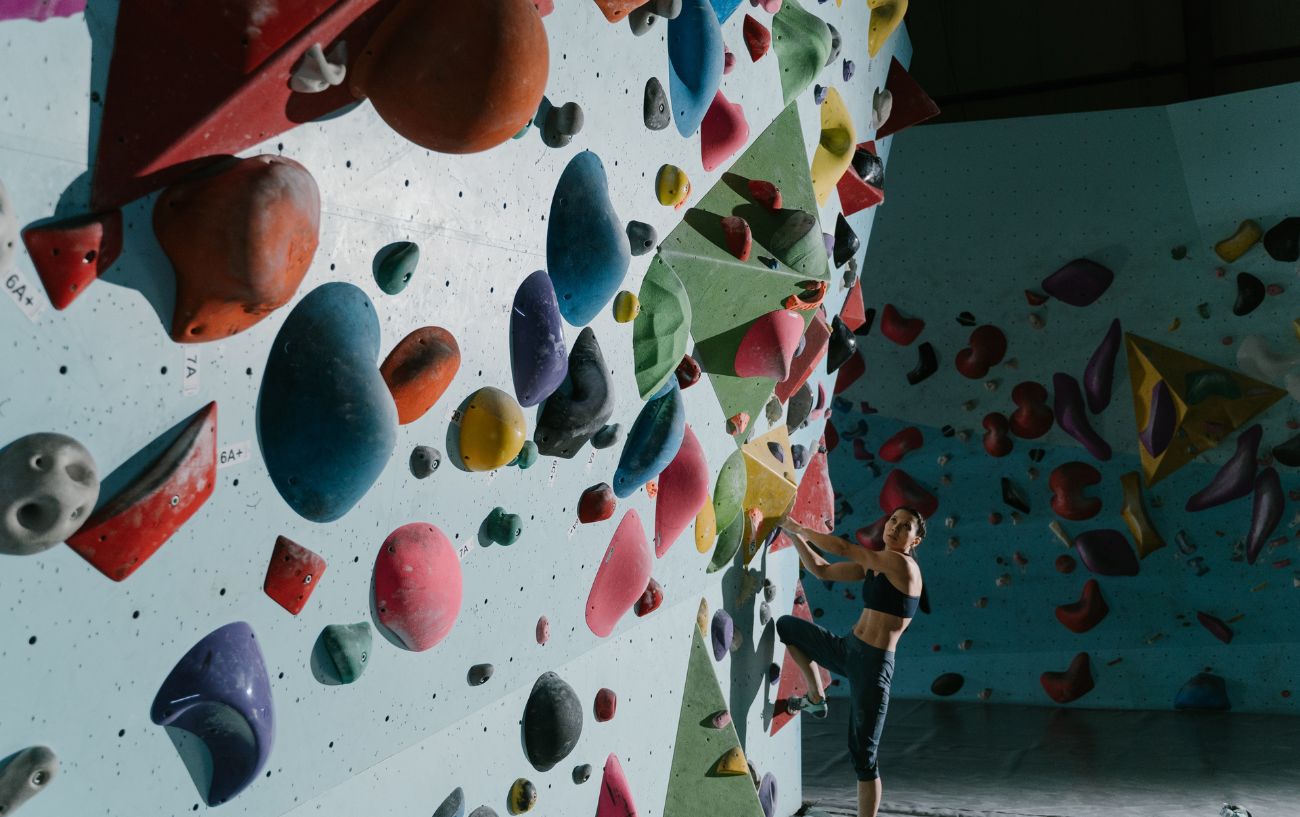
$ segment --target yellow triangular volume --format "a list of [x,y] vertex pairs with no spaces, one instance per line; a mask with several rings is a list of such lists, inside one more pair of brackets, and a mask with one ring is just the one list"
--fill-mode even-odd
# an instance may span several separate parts
[[[786,426],[779,426],[764,435],[748,442],[742,448],[747,474],[747,487],[743,504],[744,512],[757,507],[764,518],[756,531],[745,531],[751,536],[746,541],[745,564],[750,562],[767,536],[780,519],[792,506],[798,489],[798,479],[793,467],[793,456]],[[781,457],[777,457],[769,443],[781,451]]]

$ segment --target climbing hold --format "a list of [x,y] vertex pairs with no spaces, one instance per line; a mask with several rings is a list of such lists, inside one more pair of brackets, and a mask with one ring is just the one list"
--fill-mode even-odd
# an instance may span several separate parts
[[45,789],[59,771],[59,762],[54,752],[46,746],[32,746],[15,753],[0,769],[0,814],[11,815],[17,812],[22,805]]
[[1289,467],[1300,467],[1300,433],[1279,445],[1273,447],[1271,455],[1276,462]]
[[1110,286],[1114,278],[1114,273],[1106,267],[1089,259],[1079,258],[1068,263],[1042,281],[1041,288],[1046,294],[1072,306],[1079,307],[1086,307],[1098,300]]
[[319,286],[296,304],[278,331],[265,367],[258,404],[258,438],[271,480],[290,507],[307,519],[318,522],[334,521],[349,511],[371,487],[394,449],[397,416],[393,397],[375,362],[379,349],[380,329],[373,305],[363,291],[348,283],[334,282]]
[[[150,462],[135,457],[108,477],[110,482],[120,475],[128,482],[119,492],[103,501],[78,530],[66,540],[67,544],[99,571],[114,581],[125,580],[147,560],[203,506],[215,488],[217,405],[214,401],[191,416],[161,454]],[[164,440],[176,432],[175,428],[159,440]],[[18,519],[24,519],[20,509]]]
[[759,316],[746,331],[737,349],[734,365],[736,377],[768,377],[780,382],[789,376],[791,363],[804,332],[804,320],[796,313],[781,308]]
[[464,793],[462,787],[456,787],[438,807],[434,812],[433,817],[465,817],[465,808]]
[[747,188],[754,201],[772,212],[777,212],[781,211],[783,203],[780,190],[772,182],[752,179],[747,181]]
[[538,797],[537,787],[530,781],[524,778],[517,778],[511,786],[508,795],[508,810],[511,815],[518,815],[530,811],[536,804]]
[[1286,501],[1276,470],[1270,467],[1261,470],[1254,483],[1254,495],[1251,522],[1245,545],[1248,564],[1254,564],[1269,537],[1279,524]]
[[319,42],[312,44],[293,71],[290,80],[290,86],[295,92],[309,94],[321,93],[333,87],[341,85],[346,77],[347,49],[347,41],[340,40],[327,56]]
[[609,195],[607,176],[600,158],[592,151],[582,151],[571,159],[557,183],[551,204],[547,233],[547,270],[554,286],[560,313],[573,326],[584,326],[596,317],[618,290],[626,274],[630,259],[630,248],[627,234],[615,211]]
[[1250,219],[1242,221],[1235,232],[1230,236],[1218,242],[1214,246],[1215,253],[1225,262],[1231,263],[1237,260],[1259,241],[1263,234],[1262,229],[1258,223]]
[[401,241],[387,246],[380,250],[376,257],[374,265],[374,277],[379,288],[387,294],[396,295],[403,291],[410,281],[419,262],[420,252],[417,244],[407,241]]
[[544,616],[540,616],[535,626],[535,640],[540,645],[544,645],[549,641],[550,635],[550,624],[548,618]]
[[643,309],[633,324],[633,361],[638,390],[642,399],[648,399],[663,388],[673,377],[674,370],[681,364],[688,345],[693,313],[686,288],[671,267],[658,256],[650,262],[641,286],[639,299]]
[[773,46],[780,66],[783,104],[787,106],[814,80],[832,57],[832,38],[829,26],[818,17],[804,10],[797,0],[785,0],[772,19]]
[[328,625],[322,630],[319,640],[330,663],[333,676],[341,684],[350,684],[356,681],[365,670],[372,647],[372,631],[369,622],[360,622],[352,625]]
[[[1300,354],[1285,355],[1275,352],[1262,337],[1255,335],[1248,335],[1240,342],[1236,356],[1238,368],[1247,374],[1266,382],[1284,382],[1291,371],[1300,365]],[[1209,375],[1204,377],[1206,388],[1197,388],[1198,393],[1213,393],[1221,389],[1227,393],[1223,396],[1240,397],[1240,389],[1229,379],[1225,380]]]
[[683,206],[690,193],[691,185],[685,171],[671,164],[664,164],[659,169],[656,176],[655,186],[657,199],[661,205],[677,208]]
[[933,346],[928,341],[922,343],[918,348],[918,364],[906,375],[909,385],[916,385],[938,372],[938,358]]
[[856,68],[854,61],[845,59],[842,64],[842,79],[846,83],[852,79],[855,74]]
[[883,124],[877,129],[876,138],[881,139],[927,120],[939,114],[939,108],[901,64],[896,57],[891,57],[885,88],[891,95],[889,113]]
[[738,216],[728,216],[721,219],[721,224],[728,251],[738,259],[742,261],[748,261],[752,248],[752,234],[749,224],[742,218]]
[[1017,384],[1012,391],[1012,399],[1017,407],[1009,419],[1010,432],[1023,439],[1036,439],[1046,434],[1053,424],[1054,416],[1047,404],[1048,391],[1041,385],[1031,380]]
[[634,606],[634,612],[639,617],[643,617],[657,610],[664,600],[663,587],[652,577],[649,581],[645,590]]
[[[8,275],[12,270],[14,258],[14,248],[16,247],[20,232],[13,205],[2,182],[0,182],[0,274]],[[46,284],[47,292],[51,288]],[[51,301],[55,297],[51,292]]]
[[781,403],[786,401],[806,383],[822,359],[827,354],[830,337],[830,330],[820,311],[814,312],[812,320],[804,331],[801,346],[790,362],[790,371],[787,377],[776,385],[773,399],[775,407],[770,400],[769,407],[774,410],[769,415],[769,423],[775,425],[781,416]]
[[652,225],[633,220],[627,223],[625,230],[629,241],[631,254],[635,256],[643,255],[653,250],[657,243],[657,233]]
[[521,727],[525,752],[530,763],[539,771],[548,771],[570,754],[580,737],[583,724],[582,705],[574,689],[554,672],[546,672],[538,678],[531,691],[524,710]]
[[1031,510],[1028,496],[1007,477],[1001,477],[1001,489],[1002,499],[1005,504],[1025,514],[1029,514]]
[[740,746],[735,746],[728,749],[715,763],[710,773],[716,776],[749,776],[749,768],[743,750]]
[[1263,302],[1266,292],[1265,286],[1259,278],[1247,272],[1239,272],[1236,279],[1237,293],[1232,311],[1235,316],[1244,316],[1251,313]]
[[705,171],[712,171],[732,157],[747,142],[749,135],[749,125],[745,118],[743,107],[739,104],[728,101],[720,89],[718,90],[702,120],[701,127],[701,144],[702,166]]
[[766,242],[769,249],[783,262],[789,267],[798,269],[815,259],[820,263],[824,263],[826,253],[824,241],[817,227],[817,219],[814,214],[801,210],[785,210],[779,223]]
[[567,374],[568,362],[561,314],[551,276],[546,271],[538,270],[529,275],[520,285],[515,294],[510,319],[510,358],[515,393],[522,408],[536,405],[556,390]]
[[469,813],[469,817],[497,817],[497,813],[490,807],[486,805],[481,805]]
[[719,532],[713,555],[705,573],[714,573],[730,565],[738,552],[745,538],[746,514],[738,514],[731,523]]
[[1083,384],[1089,410],[1094,414],[1099,414],[1109,405],[1111,394],[1115,361],[1121,343],[1122,333],[1120,321],[1117,317],[1111,323],[1106,334],[1090,358],[1085,369]]
[[613,308],[613,318],[620,323],[632,322],[639,314],[641,309],[637,295],[625,290],[620,292],[614,297]]
[[868,5],[870,9],[870,17],[868,37],[868,52],[870,57],[876,57],[883,45],[902,22],[908,7],[908,0],[868,0]]
[[697,552],[706,553],[713,545],[718,533],[712,498],[707,498],[695,519],[694,535]]
[[[21,237],[52,304],[57,309],[64,309],[115,262],[122,250],[122,215],[120,210],[113,210],[25,228]],[[6,210],[2,191],[0,191],[0,272],[7,272],[4,260],[10,252],[6,247],[12,245],[12,237],[5,234]]]
[[1250,493],[1253,488],[1257,466],[1257,453],[1263,432],[1262,425],[1255,424],[1238,435],[1235,453],[1216,473],[1207,486],[1188,499],[1185,509],[1191,512],[1199,512],[1245,496]]
[[422,522],[403,525],[392,532],[381,545],[375,561],[372,581],[373,605],[378,621],[398,638],[404,648],[417,652],[428,650],[444,639],[452,629],[460,610],[462,595],[462,577],[459,559],[453,546],[441,530],[431,524]]
[[[904,346],[910,345],[924,329],[925,321],[919,318],[906,318],[891,304],[886,304],[881,315],[880,329],[883,335],[896,344]],[[959,363],[962,358],[959,353]]]
[[493,509],[483,523],[483,528],[486,538],[492,542],[505,546],[513,545],[522,534],[522,520],[519,515],[506,512],[503,507],[498,506]]
[[908,453],[922,447],[924,440],[921,430],[913,425],[900,430],[890,437],[880,448],[877,453],[880,458],[892,463],[900,462]]
[[632,797],[631,787],[626,778],[618,759],[614,754],[610,754],[605,763],[595,817],[637,817],[637,809]]
[[611,517],[615,509],[616,501],[612,488],[606,482],[601,482],[586,489],[581,496],[578,505],[578,518],[581,523],[586,524],[602,521]]
[[775,817],[775,812],[777,801],[777,779],[771,772],[764,774],[758,788],[758,794],[764,817]]
[[1172,440],[1177,421],[1177,409],[1170,390],[1162,378],[1156,381],[1151,390],[1148,402],[1148,416],[1146,425],[1139,433],[1139,439],[1150,456],[1159,457],[1166,449]]
[[391,350],[380,366],[380,373],[396,405],[398,423],[404,425],[418,420],[440,399],[458,372],[461,361],[461,353],[455,337],[448,330],[434,326],[425,326],[413,330]]
[[[483,387],[471,394],[458,409],[459,421],[454,417],[448,433],[449,440],[455,441],[460,460],[467,471],[490,471],[508,464],[520,454],[526,435],[526,422],[521,408],[510,395],[494,387]],[[459,424],[459,434],[454,430]]]
[[1204,612],[1198,611],[1196,615],[1198,622],[1215,637],[1226,644],[1231,643],[1234,634],[1231,628],[1224,622],[1220,619]]
[[1055,568],[1059,573],[1066,574],[1072,573],[1076,568],[1076,562],[1072,557],[1067,554],[1062,554],[1057,557],[1054,563]]
[[224,339],[247,329],[293,298],[314,257],[319,238],[320,198],[315,180],[301,164],[280,156],[262,155],[236,161],[218,173],[175,184],[159,195],[153,210],[153,231],[176,272],[176,298],[170,337],[180,344]]
[[588,597],[586,609],[586,623],[593,633],[602,638],[609,636],[620,619],[639,599],[648,585],[653,561],[639,517],[635,510],[628,510],[617,527],[602,559]]
[[742,33],[745,44],[752,61],[756,62],[767,53],[771,46],[772,38],[770,30],[751,15],[746,14],[743,22]]
[[613,382],[593,330],[587,326],[579,334],[569,355],[566,377],[539,409],[534,437],[541,454],[571,458],[591,439],[597,449],[608,446],[596,445],[593,435],[597,435],[613,413],[615,398]]
[[519,454],[516,457],[510,464],[516,466],[521,470],[527,470],[537,463],[539,452],[536,443],[531,440],[525,440]]
[[428,446],[421,445],[414,448],[409,459],[409,467],[412,475],[419,479],[426,478],[436,471],[441,464],[442,454],[438,449]]
[[[855,356],[857,345],[856,337],[842,319],[838,315],[832,318],[827,346],[826,359],[826,370],[828,374],[846,366]],[[836,389],[841,392],[847,385],[841,388],[839,379],[837,379]],[[865,371],[865,361],[862,361],[862,371]],[[809,386],[805,382],[804,389]]]
[[1082,444],[1097,460],[1106,461],[1112,457],[1112,451],[1110,445],[1100,437],[1090,424],[1084,405],[1083,398],[1078,381],[1068,374],[1058,372],[1053,375],[1054,413],[1059,427]]
[[738,449],[730,454],[724,463],[715,482],[712,505],[716,525],[721,529],[727,529],[741,512],[743,501],[747,491],[747,470],[743,452]]
[[81,443],[74,439],[57,433],[34,433],[20,438],[0,449],[0,554],[30,555],[45,551],[74,534],[87,520],[99,496],[100,482],[93,457]]
[[842,213],[837,216],[833,254],[834,267],[841,267],[854,257],[859,250],[861,245],[860,241],[850,226]]
[[656,500],[655,523],[655,552],[657,557],[662,557],[697,516],[708,499],[709,470],[704,451],[690,426],[686,423],[679,451],[659,475],[659,492]]
[[643,406],[627,437],[613,480],[614,493],[621,498],[629,496],[637,489],[660,474],[676,455],[683,439],[685,420],[685,409],[676,380],[672,379]]
[[1120,531],[1112,529],[1097,529],[1082,533],[1075,538],[1074,546],[1085,566],[1093,573],[1104,576],[1128,576],[1137,575],[1139,571],[1139,564],[1127,540]]
[[936,677],[932,684],[930,689],[932,694],[942,697],[947,697],[956,694],[964,685],[965,678],[959,673],[949,672]]
[[1130,472],[1122,475],[1123,502],[1121,514],[1136,544],[1139,557],[1144,560],[1147,555],[1165,546],[1165,542],[1156,529],[1147,514],[1142,501],[1140,485],[1140,475],[1136,472]]
[[211,757],[211,784],[205,800],[212,807],[232,799],[257,778],[269,757],[274,735],[274,717],[270,685],[263,657],[251,627],[243,621],[225,625],[205,636],[181,658],[162,683],[152,703],[150,716],[153,723],[193,733],[206,747]]
[[263,589],[266,595],[292,614],[297,615],[305,606],[326,568],[326,562],[321,556],[283,536],[277,536],[273,551],[265,576]]
[[[476,0],[458,0],[429,5],[418,0],[405,0],[385,15],[353,66],[350,81],[353,97],[370,99],[380,117],[405,138],[433,151],[458,154],[479,152],[505,142],[533,117],[543,96],[549,67],[548,39],[539,14],[530,0],[499,0],[486,6]],[[455,48],[429,48],[430,42],[455,42]]]
[[487,682],[492,676],[494,672],[494,666],[490,663],[481,663],[473,665],[468,671],[466,678],[468,685],[473,686],[478,686]]
[[551,105],[543,97],[542,107],[546,109],[539,126],[543,143],[552,148],[560,148],[568,145],[576,135],[580,133],[585,123],[583,108],[578,103],[570,101],[558,107]]
[[1084,633],[1095,627],[1109,612],[1109,608],[1101,594],[1100,585],[1095,579],[1089,579],[1084,586],[1081,597],[1077,602],[1056,606],[1055,611],[1056,618],[1066,627],[1076,633]]
[[1263,236],[1263,245],[1266,251],[1274,260],[1282,262],[1294,262],[1300,259],[1300,218],[1294,217],[1287,217],[1272,227]]
[[830,88],[826,94],[825,101],[820,103],[821,130],[818,145],[814,153],[811,166],[811,178],[818,205],[825,205],[839,180],[849,168],[856,148],[856,132],[846,104],[836,89]]
[[[967,347],[958,352],[956,360],[956,368],[963,376],[972,379],[980,379],[986,376],[991,368],[1001,362],[1006,353],[1007,341],[1004,333],[994,325],[982,325],[975,329],[970,335]],[[886,318],[890,308],[886,306]]]
[[681,13],[669,22],[667,37],[668,48],[669,86],[676,126],[681,136],[689,137],[698,129],[719,87],[723,70],[724,50],[719,20],[709,0],[683,0]]
[[1011,453],[1014,443],[1013,439],[1010,435],[1010,427],[1006,416],[996,412],[988,413],[983,419],[982,424],[984,429],[983,446],[989,455],[995,457],[1004,457]]
[[622,430],[620,424],[608,424],[599,429],[591,438],[591,443],[594,449],[603,449],[611,447],[619,442],[622,438]]
[[601,688],[597,693],[595,697],[593,708],[595,720],[598,722],[606,722],[612,719],[615,715],[617,704],[617,697],[615,692],[607,688]]
[[712,651],[715,662],[720,661],[729,652],[735,633],[735,626],[733,620],[726,610],[720,609],[714,612],[710,628]]
[[651,130],[658,131],[667,128],[672,120],[672,116],[667,95],[661,83],[657,77],[651,77],[646,84],[643,97],[643,121],[646,128]]
[[914,509],[927,519],[938,510],[938,499],[918,483],[908,474],[900,468],[895,467],[887,476],[879,496],[879,505],[887,516],[902,506]]
[[1076,655],[1065,672],[1057,672],[1051,671],[1042,673],[1040,681],[1046,693],[1057,703],[1064,704],[1076,700],[1086,694],[1094,688],[1094,681],[1091,673],[1089,656],[1085,651]]
[[582,764],[574,767],[571,774],[573,780],[575,784],[580,784],[585,783],[590,778],[592,771],[592,766],[589,764]]
[[[1218,711],[1229,710],[1231,705],[1227,695],[1226,686],[1222,677],[1209,673],[1201,672],[1184,684],[1175,696],[1174,709],[1179,710],[1195,710]],[[1242,813],[1235,809],[1229,814],[1236,815]]]

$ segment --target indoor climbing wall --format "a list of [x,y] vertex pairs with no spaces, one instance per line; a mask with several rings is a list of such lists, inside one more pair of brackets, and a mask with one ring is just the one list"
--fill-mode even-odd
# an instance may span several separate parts
[[838,367],[850,359],[862,311],[855,278],[883,189],[889,137],[934,112],[907,75],[906,3],[708,0],[349,0],[279,4],[231,0],[159,14],[150,2],[1,2],[0,275],[9,302],[0,318],[0,495],[5,694],[0,701],[0,811],[35,815],[188,813],[216,806],[230,814],[474,814],[591,811],[603,816],[709,814],[718,803],[752,817],[791,815],[800,805],[798,733],[784,702],[802,688],[773,633],[777,616],[808,613],[792,549],[782,554],[774,526],[792,507],[808,525],[830,513],[821,436]]
[[[1300,310],[1294,294],[1300,225],[1289,180],[1300,170],[1290,145],[1300,88],[1286,86],[1170,107],[922,128],[910,133],[891,158],[894,183],[863,269],[864,305],[875,314],[857,343],[865,375],[839,380],[832,419],[837,443],[831,458],[840,533],[867,543],[884,508],[910,503],[929,515],[929,533],[918,554],[926,581],[925,607],[902,642],[894,695],[1109,708],[1199,708],[1289,712],[1295,708],[1297,643],[1291,622],[1300,586],[1296,509],[1300,455]],[[847,629],[862,610],[858,589],[806,581],[815,618],[832,629]]]

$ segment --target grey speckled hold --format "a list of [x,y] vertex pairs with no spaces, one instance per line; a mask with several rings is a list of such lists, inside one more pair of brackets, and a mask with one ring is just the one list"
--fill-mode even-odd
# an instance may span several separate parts
[[878,130],[889,118],[892,112],[893,97],[892,92],[885,88],[877,87],[873,94],[872,113],[870,126],[873,131]]
[[790,430],[796,430],[802,427],[811,412],[814,401],[814,396],[810,385],[806,383],[795,394],[790,397],[787,403],[787,412],[786,416],[787,426]]
[[657,232],[654,227],[643,222],[632,220],[626,225],[626,231],[633,256],[639,256],[651,252],[657,244]]
[[84,446],[74,439],[58,433],[36,433],[19,438],[0,450],[0,554],[31,555],[44,551],[64,540],[78,530],[92,511],[99,495],[100,484],[94,460]]
[[0,814],[11,815],[30,799],[41,792],[58,773],[59,765],[57,757],[51,749],[43,746],[31,746],[17,753],[0,771]]
[[498,817],[497,813],[490,807],[486,805],[482,805],[471,811],[469,817]]
[[767,403],[765,407],[765,415],[769,425],[774,425],[779,422],[784,412],[784,408],[779,399],[774,395]]
[[589,764],[582,764],[574,767],[572,774],[573,781],[577,784],[581,784],[590,779],[592,772],[592,766]]
[[771,611],[770,604],[764,602],[760,604],[759,613],[759,620],[760,626],[766,626],[771,619]]
[[474,664],[469,670],[467,674],[467,682],[472,686],[476,686],[484,684],[492,677],[494,670],[494,666],[490,663]]
[[547,146],[555,148],[567,146],[582,129],[585,122],[585,118],[583,110],[577,102],[568,102],[561,106],[550,108],[540,126],[543,141]]
[[439,450],[430,446],[421,445],[413,448],[409,461],[409,467],[412,475],[419,479],[426,478],[436,471],[441,463],[442,455]]
[[643,118],[646,128],[656,131],[666,129],[671,122],[672,116],[666,92],[657,77],[652,77],[646,82],[643,104]]
[[832,24],[826,23],[831,35],[831,51],[825,63],[824,67],[829,67],[840,55],[842,47],[842,38],[839,31]]
[[654,13],[653,2],[634,9],[628,13],[627,18],[628,23],[634,35],[639,37],[650,31],[658,20],[658,15]]
[[464,817],[465,813],[465,806],[464,793],[462,787],[456,787],[439,806],[434,812],[433,817]]
[[769,579],[765,579],[763,583],[763,594],[766,601],[770,602],[775,600],[777,593],[777,589],[774,583]]
[[597,449],[606,449],[618,443],[622,437],[622,430],[620,424],[609,424],[601,428],[591,439],[592,446]]

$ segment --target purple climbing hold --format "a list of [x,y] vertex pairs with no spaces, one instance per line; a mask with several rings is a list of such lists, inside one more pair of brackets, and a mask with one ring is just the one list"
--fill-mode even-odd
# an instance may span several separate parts
[[1090,424],[1078,381],[1070,375],[1058,372],[1053,375],[1054,412],[1059,426],[1083,445],[1097,460],[1106,461],[1112,457],[1111,446],[1097,434]]
[[1127,539],[1122,532],[1112,529],[1097,529],[1082,533],[1075,539],[1074,546],[1085,566],[1093,573],[1103,576],[1130,576],[1137,575],[1139,571],[1139,563]]
[[1104,337],[1090,358],[1085,369],[1083,386],[1086,394],[1088,410],[1094,414],[1100,414],[1108,405],[1111,398],[1113,377],[1116,358],[1122,341],[1122,331],[1119,319],[1114,319]]
[[729,652],[735,631],[733,618],[723,609],[718,609],[713,616],[710,630],[711,634],[712,651],[715,661],[720,661]]
[[1089,306],[1100,298],[1113,282],[1114,274],[1111,270],[1096,262],[1080,257],[1068,263],[1042,281],[1041,288],[1047,294],[1067,304],[1078,307]]
[[1139,434],[1140,441],[1150,456],[1157,457],[1164,453],[1172,439],[1177,422],[1177,412],[1173,396],[1165,381],[1162,379],[1157,381],[1151,389],[1149,414],[1145,428]]
[[774,817],[777,800],[777,781],[774,775],[769,772],[763,775],[759,787],[758,794],[764,817]]
[[212,777],[207,799],[208,806],[220,805],[233,798],[257,778],[269,757],[274,735],[273,708],[269,680],[262,654],[250,625],[242,621],[225,625],[206,636],[184,655],[163,682],[152,703],[151,718],[155,724],[177,728],[194,734],[207,748],[211,755]]
[[846,82],[850,81],[855,74],[855,69],[856,67],[854,61],[845,59],[842,65],[842,73],[843,81]]
[[1235,453],[1219,470],[1208,485],[1188,499],[1185,509],[1191,512],[1199,512],[1245,496],[1251,492],[1254,483],[1257,465],[1257,451],[1262,438],[1262,425],[1255,424],[1240,434],[1237,439],[1237,447]]
[[520,285],[514,298],[510,321],[510,358],[516,397],[522,407],[534,406],[549,396],[563,382],[568,370],[568,358],[561,316],[552,280],[546,271],[538,270],[529,275]]
[[1246,556],[1248,564],[1254,564],[1268,538],[1276,528],[1280,521],[1285,503],[1285,498],[1278,473],[1273,467],[1262,469],[1254,483],[1254,495],[1251,524],[1246,543]]

